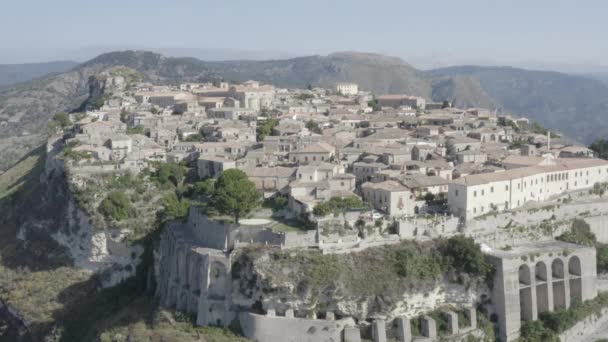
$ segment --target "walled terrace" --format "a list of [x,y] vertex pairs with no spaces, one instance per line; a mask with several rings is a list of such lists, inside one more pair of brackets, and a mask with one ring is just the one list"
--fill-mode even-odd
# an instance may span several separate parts
[[357,324],[352,318],[338,318],[330,311],[322,313],[323,318],[318,316],[316,312],[307,312],[304,317],[297,317],[292,309],[288,309],[281,316],[273,309],[268,310],[265,315],[248,312],[243,312],[238,315],[244,336],[252,340],[260,342],[282,341],[289,342],[359,342],[364,339],[376,342],[398,341],[402,342],[423,341],[458,341],[466,339],[468,336],[483,337],[484,333],[477,328],[477,312],[475,308],[466,308],[458,312],[448,309],[438,312],[442,321],[441,328],[435,319],[428,315],[422,315],[415,317],[398,317],[391,321],[379,318]]

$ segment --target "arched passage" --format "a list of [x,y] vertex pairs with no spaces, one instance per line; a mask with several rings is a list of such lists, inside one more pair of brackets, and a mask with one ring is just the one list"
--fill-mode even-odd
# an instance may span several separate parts
[[532,296],[531,275],[529,266],[524,264],[519,267],[519,289],[520,311],[521,319],[526,321],[533,320],[533,303]]
[[538,314],[549,311],[549,299],[548,288],[549,284],[547,283],[548,277],[547,268],[545,262],[539,261],[535,266],[535,280],[537,303],[537,310]]
[[554,304],[554,309],[566,308],[566,293],[564,273],[564,264],[562,260],[558,258],[552,262],[552,275],[553,279],[552,283]]
[[569,259],[568,264],[569,283],[570,291],[571,304],[575,302],[582,302],[582,275],[581,264],[580,259],[576,256],[574,256]]

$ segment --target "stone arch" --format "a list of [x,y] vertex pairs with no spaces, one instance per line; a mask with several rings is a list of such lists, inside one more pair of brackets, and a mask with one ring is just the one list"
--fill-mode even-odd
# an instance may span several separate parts
[[520,315],[521,319],[526,321],[533,320],[533,310],[532,289],[532,281],[530,269],[527,264],[522,264],[519,268],[518,274],[519,284]]
[[535,279],[537,307],[537,311],[540,315],[540,313],[549,311],[549,294],[547,266],[544,262],[540,261],[535,264]]
[[578,256],[572,256],[568,262],[568,267],[570,294],[571,303],[574,302],[582,302],[582,271],[581,264],[580,260]]
[[553,281],[552,280],[553,299],[554,309],[566,308],[566,289],[564,275],[564,263],[559,257],[553,260],[551,268]]
[[209,272],[208,277],[209,277],[208,296],[215,297],[225,297],[226,293],[229,289],[229,283],[227,270],[225,265],[220,262],[215,261],[211,264],[209,268]]

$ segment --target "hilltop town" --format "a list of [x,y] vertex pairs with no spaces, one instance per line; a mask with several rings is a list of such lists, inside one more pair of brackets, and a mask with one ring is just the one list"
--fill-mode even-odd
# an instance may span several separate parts
[[[454,108],[449,100],[438,103],[405,94],[373,94],[351,82],[337,83],[334,88],[283,89],[253,80],[238,84],[222,81],[160,85],[144,82],[127,68],[115,68],[98,75],[101,90],[82,111],[56,114],[50,127],[45,166],[46,178],[65,176],[71,195],[70,231],[60,231],[53,237],[69,249],[77,265],[106,275],[105,286],[112,286],[134,275],[146,254],[135,242],[156,230],[159,214],[164,228],[152,259],[157,295],[163,306],[195,315],[197,325],[230,327],[237,321],[243,336],[254,341],[386,341],[439,340],[481,340],[495,336],[506,342],[525,337],[543,313],[558,312],[603,300],[597,269],[596,253],[608,240],[603,222],[608,213],[604,192],[608,186],[608,161],[596,158],[594,152],[524,117],[498,112],[491,108]],[[584,316],[558,332],[563,341],[574,341],[592,325]],[[218,188],[230,199],[218,204]],[[582,241],[577,236],[586,233],[592,241]]]

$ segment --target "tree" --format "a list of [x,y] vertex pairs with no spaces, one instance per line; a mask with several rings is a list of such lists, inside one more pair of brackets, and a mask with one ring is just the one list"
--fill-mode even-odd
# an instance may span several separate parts
[[473,275],[478,275],[484,277],[489,276],[492,271],[492,267],[486,260],[479,246],[473,239],[462,236],[456,236],[448,239],[445,254],[449,259],[449,263],[458,271],[467,273]]
[[185,218],[188,214],[188,211],[191,205],[190,201],[185,198],[179,199],[177,195],[173,192],[163,197],[163,208],[161,212],[161,216],[163,221],[165,222],[170,220],[181,219]]
[[599,139],[595,141],[588,147],[593,151],[594,151],[597,156],[602,159],[608,159],[608,140],[603,139]]
[[313,209],[313,214],[318,217],[322,217],[328,215],[330,212],[331,214],[332,209],[328,203],[326,202],[324,203],[320,203],[316,205]]
[[375,99],[368,101],[368,106],[371,107],[372,107],[373,111],[380,111],[382,109],[380,105],[379,105],[377,100]]
[[451,139],[447,139],[445,143],[446,153],[446,154],[449,159],[450,160],[454,160],[456,157],[456,152],[453,141]]
[[263,123],[258,125],[257,128],[257,141],[262,141],[266,136],[271,135],[273,130],[278,124],[278,120],[274,118],[267,118]]
[[310,120],[306,122],[306,128],[315,133],[320,134],[323,132],[317,122],[313,121],[314,120]]
[[559,240],[587,246],[594,246],[597,241],[595,234],[591,230],[589,225],[584,219],[573,219],[570,231],[566,232],[556,238]]
[[213,207],[220,213],[232,215],[237,224],[240,218],[244,215],[248,214],[251,210],[257,207],[260,203],[261,196],[255,187],[255,184],[251,182],[243,171],[236,169],[229,169],[221,173],[215,184],[215,189],[213,197]]
[[180,164],[176,163],[160,163],[157,167],[156,173],[156,177],[158,181],[162,186],[170,182],[177,186],[181,184],[185,177],[186,173],[186,167]]
[[106,198],[102,201],[99,207],[100,213],[109,218],[119,221],[132,217],[134,217],[136,213],[129,200],[129,199],[125,193],[121,191],[115,191],[108,194]]
[[196,197],[202,198],[206,198],[212,196],[214,192],[215,188],[215,179],[212,178],[208,178],[208,179],[194,183],[193,190],[193,195]]
[[186,142],[199,142],[203,140],[203,138],[201,134],[197,133],[196,134],[192,134],[187,136],[185,139]]

